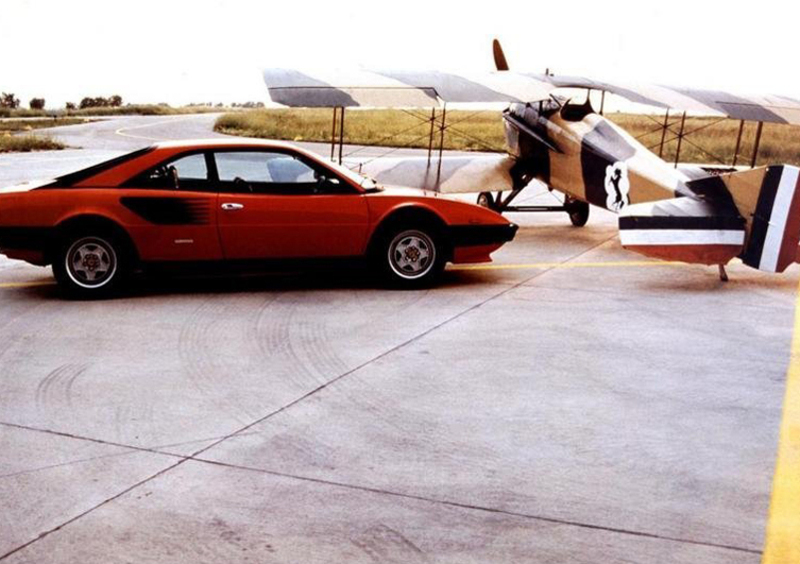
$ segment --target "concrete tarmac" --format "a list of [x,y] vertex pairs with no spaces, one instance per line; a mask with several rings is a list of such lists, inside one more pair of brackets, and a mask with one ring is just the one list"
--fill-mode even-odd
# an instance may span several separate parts
[[[615,215],[593,208],[587,227],[574,229],[563,214],[511,214],[521,228],[516,240],[496,253],[492,265],[449,268],[440,288],[402,293],[378,288],[356,272],[280,273],[257,277],[144,280],[127,297],[101,302],[70,302],[59,299],[48,270],[0,258],[0,560],[11,563],[394,562],[758,563],[761,558],[793,323],[798,266],[777,277],[732,264],[729,283],[720,282],[715,268],[650,262],[619,248]],[[163,138],[210,137],[214,115],[122,118],[52,130],[77,150],[0,157],[0,185],[56,175]],[[552,203],[552,195],[531,187],[528,203]],[[309,145],[326,155],[326,145]]]

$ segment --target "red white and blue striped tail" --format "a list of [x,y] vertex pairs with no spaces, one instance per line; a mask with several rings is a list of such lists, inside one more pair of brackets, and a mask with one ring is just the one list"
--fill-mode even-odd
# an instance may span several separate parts
[[[731,192],[742,214],[749,219],[749,234],[742,258],[745,264],[766,272],[782,272],[797,259],[800,236],[800,171],[796,166],[780,165],[765,168],[761,185],[751,209],[742,209],[747,201],[737,194],[739,188],[731,184]],[[735,180],[736,174],[733,174],[731,180]]]

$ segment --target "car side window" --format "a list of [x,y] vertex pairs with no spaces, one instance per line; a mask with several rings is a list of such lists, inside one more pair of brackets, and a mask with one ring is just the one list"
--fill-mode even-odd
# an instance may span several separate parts
[[208,170],[205,155],[201,152],[174,159],[158,165],[147,171],[127,184],[137,187],[160,189],[173,189],[187,191],[212,191],[213,188],[208,178]]
[[215,160],[221,191],[226,192],[282,195],[309,195],[335,192],[341,184],[341,180],[328,178],[310,165],[296,156],[284,153],[261,151],[222,151],[215,153]]

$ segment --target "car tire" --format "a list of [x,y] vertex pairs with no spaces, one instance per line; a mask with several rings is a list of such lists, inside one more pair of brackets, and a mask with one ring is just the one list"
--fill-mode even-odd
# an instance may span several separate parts
[[54,276],[65,295],[70,298],[81,299],[105,298],[113,295],[121,289],[130,271],[130,255],[121,238],[111,233],[103,232],[81,231],[68,234],[55,252],[52,267]]
[[389,286],[402,289],[415,289],[429,287],[440,278],[448,259],[448,249],[440,229],[428,224],[409,224],[411,225],[395,226],[385,231],[374,251],[373,257],[384,280]]

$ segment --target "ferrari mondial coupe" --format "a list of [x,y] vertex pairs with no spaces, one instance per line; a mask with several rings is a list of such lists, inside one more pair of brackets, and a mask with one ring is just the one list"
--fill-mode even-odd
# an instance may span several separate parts
[[421,190],[385,187],[290,144],[275,142],[213,140],[161,143],[49,181],[27,184],[0,190],[0,253],[38,265],[51,265],[57,282],[73,297],[104,296],[120,288],[132,272],[163,264],[182,266],[204,263],[248,265],[288,259],[358,258],[367,260],[392,284],[405,288],[431,284],[448,263],[470,263],[491,261],[489,254],[514,237],[517,227],[493,211]]

